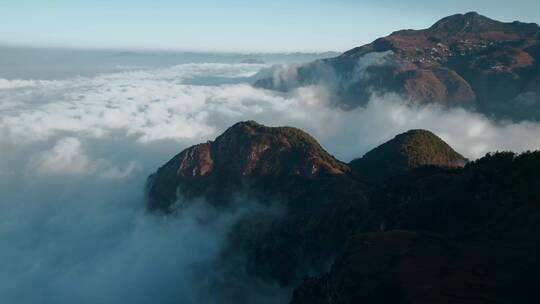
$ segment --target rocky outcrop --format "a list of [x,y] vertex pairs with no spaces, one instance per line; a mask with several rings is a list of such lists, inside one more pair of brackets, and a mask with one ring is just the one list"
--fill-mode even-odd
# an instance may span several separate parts
[[[460,106],[475,109],[485,114],[518,119],[540,119],[540,112],[538,96],[530,93],[531,87],[540,77],[540,28],[537,24],[516,22],[506,23],[493,20],[473,12],[465,14],[458,14],[444,18],[429,28],[421,30],[401,30],[363,46],[352,49],[335,58],[325,59],[301,66],[294,71],[282,75],[275,73],[272,78],[264,78],[257,81],[254,85],[270,89],[287,90],[303,85],[322,84],[330,87],[341,105],[348,107],[354,107],[365,104],[373,93],[396,92],[421,103],[435,103],[447,106]],[[520,96],[536,106],[528,106],[527,111],[523,111],[523,104],[514,99]],[[297,75],[291,82],[290,75]]]
[[377,179],[386,179],[390,177],[406,173],[416,168],[423,166],[434,166],[446,168],[453,168],[462,167],[466,164],[467,159],[455,151],[446,143],[432,132],[425,130],[412,130],[398,135],[391,140],[366,153],[362,158],[354,160],[349,164],[359,178],[370,180]]
[[181,152],[151,176],[148,184],[151,208],[167,211],[177,199],[178,188],[182,189],[182,193],[188,197],[199,196],[205,196],[211,200],[225,200],[228,195],[246,186],[254,184],[263,179],[267,181],[271,179],[293,177],[315,178],[319,176],[340,175],[347,173],[349,169],[347,165],[337,160],[322,148],[310,135],[296,128],[282,127],[273,128],[264,126],[252,121],[248,121],[235,124],[214,140],[193,146]]

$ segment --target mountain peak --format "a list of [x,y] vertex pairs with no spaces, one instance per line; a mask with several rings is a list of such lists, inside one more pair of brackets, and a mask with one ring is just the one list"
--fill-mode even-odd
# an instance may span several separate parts
[[442,18],[428,29],[432,31],[453,32],[471,33],[472,34],[482,32],[505,32],[510,33],[514,32],[531,33],[538,31],[538,25],[534,23],[525,23],[517,21],[508,23],[495,20],[474,12],[469,12],[464,14],[457,14]]
[[455,32],[459,31],[464,32],[481,31],[488,30],[495,26],[502,24],[502,23],[491,19],[475,12],[469,12],[465,14],[457,14],[446,17],[436,22],[430,29],[442,30],[446,31]]
[[[540,70],[537,66],[540,61],[540,28],[536,23],[510,22],[503,22],[491,19],[475,12],[446,16],[427,29],[407,29],[396,31],[385,37],[378,38],[371,43],[356,47],[334,58],[330,58],[307,64],[295,68],[295,77],[291,80],[280,77],[259,78],[254,85],[270,89],[289,91],[300,86],[317,84],[326,85],[335,93],[336,103],[342,104],[349,108],[363,106],[368,103],[374,92],[381,93],[393,92],[408,97],[404,99],[412,102],[433,103],[451,107],[462,107],[474,109],[484,114],[498,118],[522,120],[539,120],[540,112],[534,105],[538,104],[538,94],[528,94],[540,90]],[[531,103],[516,102],[523,96],[531,96]],[[369,77],[362,77],[364,69],[368,71]],[[328,78],[328,71],[332,71],[332,79]],[[360,61],[363,68],[358,70]]]
[[195,195],[199,195],[211,188],[236,189],[246,183],[256,182],[262,178],[268,179],[277,178],[297,177],[310,178],[321,176],[340,175],[346,174],[349,170],[347,165],[339,161],[323,149],[315,139],[303,131],[293,127],[268,127],[253,121],[245,121],[234,124],[214,140],[199,144],[186,149],[177,155],[161,168],[149,179],[149,191],[153,208],[166,209],[177,200],[177,187],[189,188],[185,193],[191,191]]
[[264,128],[265,126],[253,120],[246,120],[248,121],[244,121],[238,122],[231,126],[228,130],[242,129],[255,128]]
[[363,157],[352,161],[350,165],[360,176],[372,179],[378,179],[392,177],[422,166],[434,166],[447,168],[460,167],[466,163],[467,159],[452,149],[449,145],[436,135],[427,130],[419,129],[413,129],[396,136],[391,140],[366,153]]
[[209,143],[211,147],[212,155],[217,157],[225,168],[235,174],[240,174],[245,176],[254,175],[278,175],[287,174],[309,176],[323,174],[330,174],[343,173],[347,170],[346,166],[338,161],[321,147],[319,143],[311,136],[302,130],[291,127],[269,127],[253,121],[244,121],[235,124],[229,128],[214,141]]

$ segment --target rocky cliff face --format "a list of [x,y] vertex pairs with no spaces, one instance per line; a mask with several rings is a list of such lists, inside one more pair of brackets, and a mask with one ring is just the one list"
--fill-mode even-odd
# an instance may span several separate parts
[[540,28],[537,24],[519,22],[505,23],[493,20],[472,12],[447,17],[437,22],[431,28],[420,30],[402,30],[363,46],[352,49],[335,58],[320,60],[300,67],[294,72],[298,75],[293,85],[276,73],[273,78],[259,79],[254,85],[271,89],[286,90],[301,85],[318,84],[329,85],[337,95],[341,105],[352,107],[365,104],[374,92],[396,92],[422,103],[436,103],[449,106],[461,106],[475,109],[485,114],[520,119],[540,119],[540,100],[538,96],[540,73]]
[[[414,130],[404,133],[366,154],[362,165],[355,161],[347,165],[333,158],[311,137],[298,129],[265,127],[254,122],[243,122],[235,125],[213,141],[188,148],[176,156],[149,178],[149,208],[166,212],[183,212],[180,203],[202,203],[191,198],[200,197],[217,206],[228,206],[238,192],[267,206],[279,206],[279,214],[249,214],[238,223],[231,233],[225,256],[236,257],[240,251],[244,261],[237,267],[256,280],[268,280],[284,286],[298,286],[307,275],[320,274],[303,282],[294,293],[293,303],[356,303],[363,301],[374,303],[449,303],[458,302],[483,303],[491,299],[517,303],[526,298],[537,299],[538,295],[530,283],[540,279],[538,236],[540,229],[540,152],[529,153],[518,156],[511,153],[497,153],[463,165],[466,160],[434,134],[424,130]],[[336,256],[336,261],[330,272],[323,274]],[[365,176],[376,176],[376,181]]]
[[238,190],[244,186],[249,186],[262,179],[266,180],[291,177],[312,178],[331,175],[342,175],[348,172],[348,166],[340,162],[328,153],[308,134],[298,129],[286,127],[273,128],[264,126],[252,121],[236,123],[213,141],[196,145],[183,151],[158,170],[150,179],[149,183],[150,203],[150,208],[166,210],[177,200],[177,191],[180,187],[184,195],[191,196],[206,196],[212,200],[220,199],[227,200],[227,194]]

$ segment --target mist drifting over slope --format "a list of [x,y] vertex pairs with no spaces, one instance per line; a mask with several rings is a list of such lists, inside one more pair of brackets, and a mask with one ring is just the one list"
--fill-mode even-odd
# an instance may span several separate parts
[[[252,87],[250,83],[258,72],[269,64],[215,63],[187,63],[170,66],[97,73],[87,76],[0,79],[0,239],[1,253],[0,278],[5,284],[0,287],[0,303],[116,303],[120,302],[143,303],[215,303],[218,295],[223,302],[262,301],[281,303],[289,297],[289,290],[276,287],[270,282],[257,283],[257,288],[245,288],[242,281],[232,282],[220,257],[228,231],[246,213],[260,211],[254,202],[245,203],[246,208],[222,214],[201,203],[177,216],[158,216],[146,213],[144,187],[146,177],[172,156],[190,145],[212,139],[234,123],[241,120],[255,120],[268,125],[286,125],[298,127],[313,135],[332,154],[344,161],[359,157],[375,146],[408,129],[419,128],[429,129],[441,137],[459,152],[472,159],[494,150],[521,151],[540,148],[539,123],[493,121],[484,116],[459,109],[445,109],[434,106],[408,106],[398,96],[390,94],[373,96],[367,106],[348,111],[332,106],[332,92],[321,86],[303,87],[288,93],[275,92]],[[223,281],[237,288],[224,296],[219,288]]]

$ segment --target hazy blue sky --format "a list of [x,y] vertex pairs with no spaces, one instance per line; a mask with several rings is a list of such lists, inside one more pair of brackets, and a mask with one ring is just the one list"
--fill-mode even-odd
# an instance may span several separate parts
[[333,50],[342,51],[402,28],[422,28],[430,25],[443,16],[475,10],[489,17],[505,21],[519,20],[540,23],[540,2],[536,0],[470,0],[438,1],[428,0],[406,1],[388,0],[383,2],[371,0],[364,1],[342,0],[323,1],[315,0],[264,0],[235,1],[121,0],[0,0],[0,43],[7,44],[112,48],[168,49],[222,51],[320,51]]

